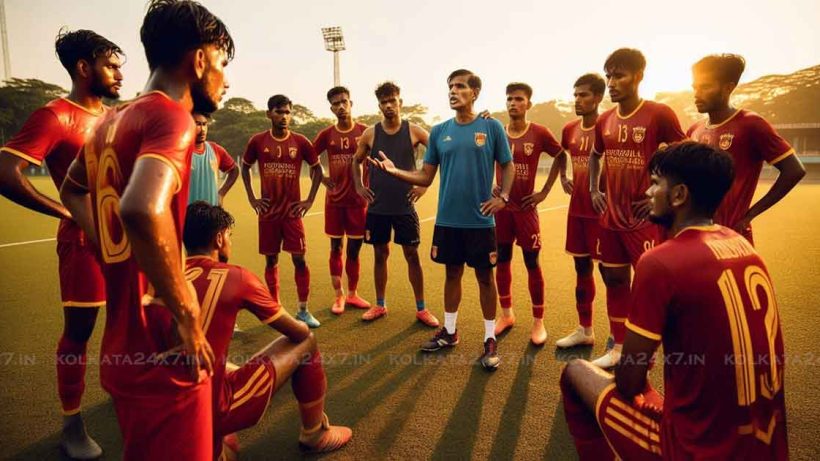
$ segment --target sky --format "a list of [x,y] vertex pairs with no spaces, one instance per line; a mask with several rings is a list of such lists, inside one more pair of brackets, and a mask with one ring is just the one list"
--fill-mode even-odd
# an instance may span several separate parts
[[[377,113],[374,87],[383,80],[393,80],[401,87],[404,104],[423,104],[429,108],[430,121],[452,117],[447,100],[446,76],[453,70],[464,67],[477,73],[485,83],[476,107],[500,111],[504,106],[506,83],[523,80],[534,88],[533,102],[570,98],[574,79],[589,71],[600,72],[608,53],[624,45],[641,49],[649,61],[640,93],[651,98],[657,92],[689,89],[691,64],[706,54],[718,52],[741,53],[748,62],[742,81],[750,81],[764,75],[788,73],[820,63],[820,36],[816,22],[820,12],[818,0],[688,0],[684,3],[665,0],[508,1],[452,0],[379,1],[375,0],[205,0],[201,1],[227,24],[237,45],[236,57],[226,70],[230,86],[226,97],[245,97],[262,109],[270,95],[282,93],[323,117],[332,117],[324,95],[333,83],[333,54],[324,50],[320,27],[342,26],[347,49],[341,53],[341,82],[351,90],[355,114]],[[70,80],[54,55],[53,41],[60,27],[92,29],[117,43],[127,53],[123,97],[130,98],[142,89],[149,73],[138,34],[147,2],[143,0],[4,0],[13,77],[40,79],[69,88]]]

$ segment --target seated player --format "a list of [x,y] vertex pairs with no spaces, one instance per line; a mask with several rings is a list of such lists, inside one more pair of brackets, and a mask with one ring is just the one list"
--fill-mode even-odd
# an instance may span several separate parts
[[[316,340],[306,324],[293,318],[272,297],[265,285],[247,269],[226,263],[231,253],[231,235],[234,218],[220,207],[212,206],[204,202],[196,202],[188,207],[183,238],[188,255],[186,277],[193,284],[201,304],[201,319],[206,336],[214,351],[215,363],[212,386],[213,390],[214,449],[218,458],[222,438],[254,425],[261,420],[272,395],[290,378],[294,394],[299,404],[302,426],[299,442],[301,449],[312,452],[325,452],[340,448],[351,439],[352,432],[348,427],[330,426],[323,409],[327,383]],[[257,353],[243,366],[226,370],[227,352],[237,314],[243,308],[248,309],[263,322],[284,335]]]
[[[731,229],[713,224],[712,217],[735,178],[730,155],[701,143],[683,142],[657,152],[650,162],[651,184],[646,194],[650,197],[650,217],[674,237],[644,254],[637,264],[633,298],[621,360],[613,375],[581,359],[570,362],[562,374],[561,384],[567,421],[581,459],[788,459],[784,395],[783,342],[777,305],[765,263],[747,240]],[[646,377],[654,352],[663,341],[665,400],[650,388]]]

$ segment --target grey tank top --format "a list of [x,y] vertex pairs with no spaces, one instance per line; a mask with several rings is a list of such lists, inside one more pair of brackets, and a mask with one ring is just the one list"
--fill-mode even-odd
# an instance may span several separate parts
[[[406,196],[413,186],[371,165],[369,165],[369,187],[374,193],[375,199],[368,207],[368,213],[383,215],[397,215],[410,214],[414,212],[414,206]],[[393,135],[389,135],[384,131],[381,122],[375,125],[375,137],[370,154],[372,158],[379,158],[378,151],[383,151],[388,158],[393,161],[397,168],[412,171],[416,170],[415,163],[415,153],[412,143],[408,121],[402,121],[400,130]]]

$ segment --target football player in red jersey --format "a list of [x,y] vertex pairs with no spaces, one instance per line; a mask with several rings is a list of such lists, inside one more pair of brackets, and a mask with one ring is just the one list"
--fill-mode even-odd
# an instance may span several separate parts
[[[292,102],[286,95],[275,95],[268,99],[267,117],[271,120],[272,128],[253,136],[249,141],[243,156],[241,173],[249,202],[259,218],[259,253],[266,256],[265,280],[275,301],[279,302],[279,252],[283,250],[290,253],[294,265],[299,307],[296,317],[312,328],[320,327],[320,323],[308,310],[310,274],[305,258],[306,242],[302,218],[312,205],[323,177],[322,167],[310,141],[302,135],[291,131],[289,127],[292,115]],[[300,176],[302,161],[309,165],[312,182],[308,198],[301,201]],[[251,167],[258,161],[262,195],[257,200],[251,184]]]
[[594,333],[592,327],[592,305],[595,295],[595,285],[593,275],[593,261],[597,259],[596,249],[599,231],[599,217],[593,208],[589,191],[589,162],[595,134],[594,130],[598,117],[598,107],[603,98],[607,83],[600,75],[591,73],[580,76],[574,85],[575,112],[580,118],[565,125],[562,131],[562,147],[570,154],[572,165],[572,189],[567,219],[566,242],[566,252],[573,256],[576,275],[576,284],[575,293],[579,324],[576,330],[556,342],[556,347],[565,348],[580,345],[590,345],[594,343]]
[[[614,347],[594,362],[602,368],[610,368],[617,363],[623,342],[624,324],[629,311],[631,276],[631,266],[635,265],[640,255],[660,241],[659,228],[648,221],[649,203],[644,194],[649,181],[646,166],[659,147],[685,138],[676,115],[669,106],[640,98],[638,90],[647,61],[639,50],[623,48],[615,51],[607,58],[604,67],[611,99],[618,106],[600,115],[596,123],[594,145],[589,164],[590,192],[593,208],[602,216],[599,236],[602,273],[607,290],[607,307]],[[605,178],[606,194],[600,191],[600,176]],[[601,175],[602,160],[607,164]]]
[[[513,158],[516,172],[507,206],[495,214],[498,255],[496,278],[499,299],[502,309],[502,315],[496,318],[495,335],[499,335],[514,325],[515,317],[513,313],[511,288],[512,276],[511,266],[513,243],[517,243],[521,248],[528,275],[528,286],[532,303],[533,323],[531,338],[533,345],[542,346],[546,340],[547,334],[543,323],[544,307],[544,279],[539,262],[541,243],[540,223],[536,206],[546,198],[560,172],[565,191],[570,192],[570,184],[566,177],[566,153],[550,131],[544,126],[527,120],[527,112],[532,106],[532,89],[527,83],[509,83],[506,88],[506,103],[510,121],[505,128]],[[541,153],[545,153],[554,159],[547,180],[540,191],[535,192],[535,182]],[[496,166],[496,184],[494,193],[499,194],[502,179],[501,168]]]
[[[774,129],[768,122],[756,113],[743,109],[737,109],[730,104],[730,96],[736,87],[745,68],[745,61],[739,54],[707,55],[692,66],[695,102],[698,112],[708,114],[708,120],[701,120],[689,128],[687,135],[692,139],[729,152],[735,161],[736,180],[715,216],[715,222],[732,228],[743,235],[753,244],[751,221],[781,200],[805,176],[805,169],[792,148]],[[774,166],[780,173],[768,192],[750,207],[764,161]]]
[[[332,284],[335,291],[335,300],[331,308],[331,312],[338,315],[344,312],[345,307],[368,309],[371,304],[358,296],[357,292],[360,269],[359,256],[365,233],[365,222],[367,201],[357,194],[352,177],[352,160],[357,148],[358,141],[367,127],[363,124],[353,122],[351,112],[353,103],[350,99],[350,92],[346,87],[338,86],[330,89],[326,94],[331,110],[337,118],[337,123],[322,130],[313,142],[317,156],[326,151],[330,176],[323,178],[323,183],[328,187],[325,204],[325,233],[329,236],[331,243],[329,264]],[[345,298],[342,286],[342,275],[343,265],[348,278],[348,294]],[[346,262],[342,262],[343,240],[347,234]]]
[[60,31],[55,44],[57,55],[73,80],[71,91],[67,97],[51,101],[31,115],[19,132],[0,149],[0,193],[12,201],[38,212],[60,218],[57,239],[57,247],[61,294],[64,317],[64,329],[57,346],[57,386],[63,413],[62,448],[70,458],[90,459],[99,457],[103,450],[87,435],[80,411],[85,384],[86,349],[100,308],[106,301],[104,280],[94,247],[63,205],[36,190],[23,172],[29,165],[40,165],[45,162],[55,185],[59,189],[63,182],[69,165],[77,155],[98,118],[104,112],[103,97],[117,99],[123,77],[120,70],[122,50],[114,43],[90,30]]
[[[632,308],[629,315],[622,357],[613,376],[583,360],[571,361],[563,371],[561,382],[566,418],[581,459],[749,459],[788,460],[788,448],[784,393],[784,351],[777,304],[765,263],[746,239],[730,229],[713,223],[713,216],[734,177],[731,155],[704,144],[688,141],[658,152],[650,161],[651,185],[646,192],[650,199],[650,219],[669,231],[670,239],[645,253],[637,264]],[[661,341],[664,353],[664,398],[652,389],[647,380],[647,370]]]
[[[261,420],[272,396],[290,377],[294,394],[299,403],[302,427],[299,439],[301,448],[314,452],[330,451],[341,447],[350,440],[352,433],[349,428],[329,425],[324,409],[327,382],[316,339],[305,324],[294,319],[272,297],[265,285],[250,270],[226,263],[230,258],[233,217],[222,208],[200,201],[190,205],[187,212],[183,238],[188,256],[186,278],[192,282],[201,303],[203,328],[215,354],[213,385],[214,439],[215,460],[220,458],[223,437],[253,426]],[[237,315],[241,309],[247,309],[263,323],[283,334],[239,367],[227,362],[228,349]]]
[[212,457],[211,376],[214,356],[200,325],[200,307],[184,277],[181,238],[187,201],[191,157],[196,133],[191,111],[214,112],[228,85],[223,72],[234,52],[233,40],[224,24],[204,7],[193,1],[154,0],[149,4],[140,32],[151,74],[140,97],[108,111],[97,124],[78,158],[71,165],[60,192],[64,203],[84,231],[99,243],[107,294],[106,326],[101,348],[100,369],[102,385],[111,395],[122,434],[124,459],[204,459]]

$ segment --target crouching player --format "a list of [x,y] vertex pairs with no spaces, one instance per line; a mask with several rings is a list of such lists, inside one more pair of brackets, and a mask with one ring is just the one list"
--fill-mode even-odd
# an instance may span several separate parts
[[[627,330],[621,358],[613,376],[584,360],[575,360],[565,368],[561,380],[566,418],[581,459],[788,459],[784,390],[784,351],[777,304],[765,263],[748,241],[731,229],[713,224],[713,216],[735,177],[730,155],[701,143],[683,142],[656,153],[650,161],[651,183],[647,193],[650,199],[650,220],[664,227],[674,237],[642,255],[636,269],[632,306],[626,325]],[[663,341],[665,400],[649,387],[646,375],[650,359]]]
[[[219,457],[223,438],[243,429],[253,426],[262,418],[271,397],[290,377],[294,394],[299,403],[302,426],[299,442],[301,449],[312,452],[325,452],[340,448],[351,439],[352,432],[348,427],[330,426],[324,411],[324,400],[327,383],[315,337],[311,334],[307,325],[294,319],[272,297],[265,285],[247,269],[226,263],[231,253],[231,235],[234,218],[220,207],[212,206],[204,202],[195,202],[188,207],[183,238],[188,255],[186,277],[193,284],[202,307],[201,315],[202,327],[215,355],[213,386],[215,459]],[[226,371],[228,348],[237,314],[243,308],[250,311],[263,322],[284,335],[260,351],[241,367],[230,366]]]

